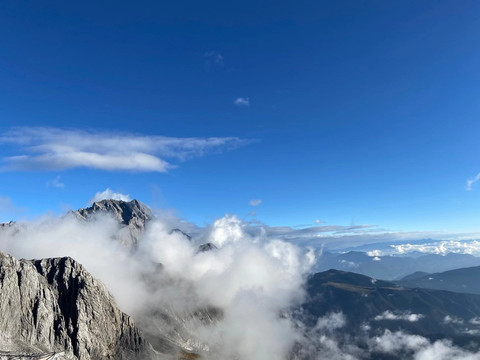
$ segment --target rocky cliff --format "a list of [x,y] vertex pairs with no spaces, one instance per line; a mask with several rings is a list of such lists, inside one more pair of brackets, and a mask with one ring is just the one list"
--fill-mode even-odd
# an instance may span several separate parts
[[50,354],[57,353],[56,358],[85,360],[122,359],[154,359],[155,355],[150,345],[146,342],[130,317],[120,311],[105,286],[90,275],[81,265],[69,257],[38,260],[18,260],[0,251],[0,359],[9,359],[8,354]]

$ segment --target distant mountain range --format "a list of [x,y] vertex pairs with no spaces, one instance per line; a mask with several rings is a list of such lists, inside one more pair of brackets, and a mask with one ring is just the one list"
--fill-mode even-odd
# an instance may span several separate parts
[[475,266],[431,274],[423,272],[416,272],[401,279],[394,282],[403,286],[413,288],[421,288],[445,290],[462,293],[480,294],[480,266]]
[[461,254],[449,253],[445,255],[430,254],[424,255],[415,254],[402,256],[370,256],[365,252],[352,251],[345,253],[338,253],[324,252],[317,262],[314,271],[325,271],[331,269],[353,272],[369,276],[374,278],[388,280],[395,280],[400,279],[414,272],[420,271],[427,273],[433,273],[467,267],[480,266],[480,258],[467,254]]

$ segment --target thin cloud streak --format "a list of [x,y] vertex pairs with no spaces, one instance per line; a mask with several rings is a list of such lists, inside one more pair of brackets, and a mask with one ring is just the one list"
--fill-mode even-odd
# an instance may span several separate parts
[[473,184],[475,184],[479,179],[480,181],[480,173],[478,173],[474,178],[470,179],[467,180],[466,185],[466,190],[471,192]]
[[71,169],[79,167],[111,171],[156,172],[166,172],[176,167],[170,160],[185,161],[192,158],[204,156],[208,153],[231,150],[251,142],[252,141],[235,137],[215,137],[203,138],[197,137],[183,138],[159,136],[154,135],[150,136],[109,132],[89,131],[43,127],[18,127],[9,130],[0,136],[0,144],[15,146],[21,153],[17,155],[3,158],[1,170],[6,171],[54,171]]
[[59,175],[53,179],[47,182],[47,187],[62,188],[66,187],[65,186],[65,184],[60,181],[60,175]]

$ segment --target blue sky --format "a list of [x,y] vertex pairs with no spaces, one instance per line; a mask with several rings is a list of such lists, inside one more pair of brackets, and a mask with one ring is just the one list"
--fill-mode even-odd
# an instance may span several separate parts
[[[70,208],[84,207],[95,193],[109,188],[160,208],[174,209],[179,216],[201,225],[229,213],[275,225],[312,225],[317,219],[329,224],[369,224],[395,231],[479,231],[480,183],[473,182],[467,191],[467,181],[479,174],[480,94],[480,3],[476,1],[341,1],[296,2],[250,1],[235,2],[205,1],[70,2],[60,1],[34,2],[4,1],[0,2],[0,206],[0,221],[34,217],[47,211],[59,214]],[[263,200],[255,207],[250,200]]]

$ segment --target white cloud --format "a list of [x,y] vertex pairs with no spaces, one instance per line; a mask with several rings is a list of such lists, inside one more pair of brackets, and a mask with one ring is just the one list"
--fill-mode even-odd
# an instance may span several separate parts
[[[451,341],[444,339],[438,340],[433,343],[423,336],[396,331],[385,330],[383,334],[367,338],[363,336],[352,337],[342,335],[342,328],[335,333],[309,332],[302,343],[302,347],[299,352],[299,359],[316,359],[320,353],[324,359],[335,360],[355,360],[372,358],[374,353],[376,358],[397,358],[417,360],[480,360],[480,353],[464,350],[452,344]],[[371,327],[367,324],[362,324],[361,328],[365,331],[370,331]]]
[[9,130],[0,136],[0,143],[15,146],[21,153],[17,155],[3,158],[2,171],[31,170],[63,170],[81,167],[112,171],[165,172],[176,166],[170,163],[171,159],[181,161],[195,157],[199,157],[213,151],[229,150],[250,142],[235,137],[181,138],[151,135],[147,136],[112,132],[89,131],[41,127],[18,127]]
[[210,234],[210,241],[215,245],[220,248],[229,243],[233,243],[237,242],[245,236],[243,229],[244,225],[236,216],[231,216],[227,214],[225,217],[216,220],[213,225]]
[[411,232],[389,231],[382,229],[377,229],[371,225],[342,226],[338,225],[330,225],[326,226],[317,226],[301,229],[294,229],[287,227],[264,227],[269,234],[277,233],[280,237],[296,242],[300,245],[304,244],[309,246],[322,247],[326,250],[331,251],[356,248],[363,245],[379,243],[382,249],[368,251],[368,256],[383,256],[395,254],[405,254],[414,251],[437,254],[458,253],[480,256],[480,237],[480,233],[476,232],[464,233],[452,233],[436,231]]
[[421,314],[413,314],[409,312],[398,313],[394,313],[388,310],[386,311],[379,315],[375,316],[374,320],[378,321],[385,320],[399,320],[412,322],[416,322],[425,317]]
[[471,191],[472,189],[473,184],[480,180],[480,173],[479,173],[473,178],[469,179],[466,181],[466,185],[465,189],[468,191]]
[[[461,240],[442,240],[437,241],[430,241],[424,244],[410,244],[410,243],[395,245],[391,245],[391,247],[395,253],[401,254],[405,254],[413,251],[430,254],[445,255],[449,253],[455,253],[475,255],[480,255],[480,241],[476,240],[461,241]],[[478,234],[474,235],[478,237]]]
[[348,261],[343,259],[339,262],[345,267],[354,269],[359,267],[359,263],[354,262],[352,261]]
[[325,221],[318,219],[315,220],[315,224],[318,224],[316,225],[320,224],[325,223]]
[[322,317],[318,318],[317,322],[315,326],[315,330],[322,330],[331,331],[344,327],[346,323],[346,319],[344,314],[341,312],[338,312],[334,313],[330,313]]
[[474,353],[463,350],[457,347],[453,346],[451,342],[447,340],[438,340],[429,346],[422,349],[415,354],[414,360],[480,360],[480,353]]
[[446,315],[443,320],[443,323],[448,324],[463,324],[464,322],[461,318],[453,317],[449,315]]
[[384,334],[380,336],[374,337],[371,341],[371,346],[374,350],[386,353],[392,353],[400,351],[405,349],[410,350],[417,351],[428,346],[429,342],[426,338],[416,335],[411,335],[398,331],[393,333],[389,330],[385,330]]
[[262,200],[260,199],[254,199],[250,200],[249,204],[254,207],[259,206],[262,202]]
[[247,107],[251,104],[250,103],[249,97],[239,97],[233,101],[236,106],[243,107]]
[[471,319],[470,320],[469,322],[474,325],[480,325],[480,317],[475,317]]
[[130,196],[131,195],[126,194],[118,193],[113,192],[111,189],[108,188],[102,192],[97,192],[92,199],[89,200],[89,204],[90,204],[104,200],[110,200],[108,199],[115,200],[124,201],[128,202],[132,200]]
[[60,175],[54,178],[54,179],[47,182],[47,187],[64,188],[65,186],[65,184],[60,181]]
[[372,257],[376,257],[383,256],[382,252],[379,250],[374,250],[366,252],[367,256]]

